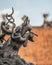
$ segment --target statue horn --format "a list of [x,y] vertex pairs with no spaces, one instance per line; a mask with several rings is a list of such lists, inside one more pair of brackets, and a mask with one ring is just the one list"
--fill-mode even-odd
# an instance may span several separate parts
[[9,15],[13,15],[14,11],[14,8],[12,6],[12,13]]
[[12,16],[14,12],[14,8],[12,6],[12,13],[11,14],[7,14],[7,18],[8,17]]

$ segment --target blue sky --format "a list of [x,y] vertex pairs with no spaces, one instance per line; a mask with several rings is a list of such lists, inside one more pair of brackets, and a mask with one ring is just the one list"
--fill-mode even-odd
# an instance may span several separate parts
[[39,26],[43,24],[43,16],[42,18],[43,13],[49,13],[50,14],[50,18],[52,21],[52,0],[0,0],[0,10],[6,9],[14,7],[14,9],[20,12],[19,15],[19,16],[23,16],[25,14],[29,16],[31,23],[33,26]]

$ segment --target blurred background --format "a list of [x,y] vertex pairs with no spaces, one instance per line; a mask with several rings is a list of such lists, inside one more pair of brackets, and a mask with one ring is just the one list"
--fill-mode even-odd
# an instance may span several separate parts
[[2,15],[4,13],[5,15],[8,11],[9,14],[11,11],[12,6],[13,7],[15,11],[14,13],[14,17],[17,24],[20,25],[22,21],[20,20],[23,15],[25,15],[29,16],[31,23],[33,26],[41,26],[43,23],[43,19],[42,15],[45,13],[47,13],[51,16],[48,17],[48,20],[52,20],[52,0],[0,0],[0,14],[2,11]]

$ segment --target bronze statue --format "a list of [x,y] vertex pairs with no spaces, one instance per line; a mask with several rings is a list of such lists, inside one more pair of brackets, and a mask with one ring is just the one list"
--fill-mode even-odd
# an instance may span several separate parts
[[[30,26],[30,21],[28,16],[24,16],[25,18],[24,18],[24,23],[23,22],[21,26],[18,26],[16,27],[15,22],[14,22],[14,18],[12,17],[12,15],[14,13],[14,9],[12,8],[12,13],[9,15],[7,13],[6,18],[9,21],[6,23],[5,22],[2,22],[2,24],[1,23],[2,35],[0,35],[0,38],[3,39],[6,34],[9,34],[10,35],[10,38],[5,42],[5,44],[3,44],[3,46],[1,47],[1,49],[0,49],[0,65],[34,65],[33,63],[29,63],[27,62],[24,59],[20,58],[20,56],[18,55],[18,52],[20,48],[23,45],[25,47],[27,46],[27,43],[28,43],[28,39],[29,41],[34,42],[33,38],[35,34],[37,36],[37,35],[30,31],[32,30],[32,26]],[[11,31],[9,30],[10,29],[10,25],[8,25],[8,23],[12,23],[14,25],[12,26],[12,30]],[[8,17],[10,17],[10,19]],[[11,19],[13,19],[11,20]],[[22,18],[23,19],[23,18]],[[15,28],[15,29],[14,29]],[[28,32],[28,33],[27,33]]]

